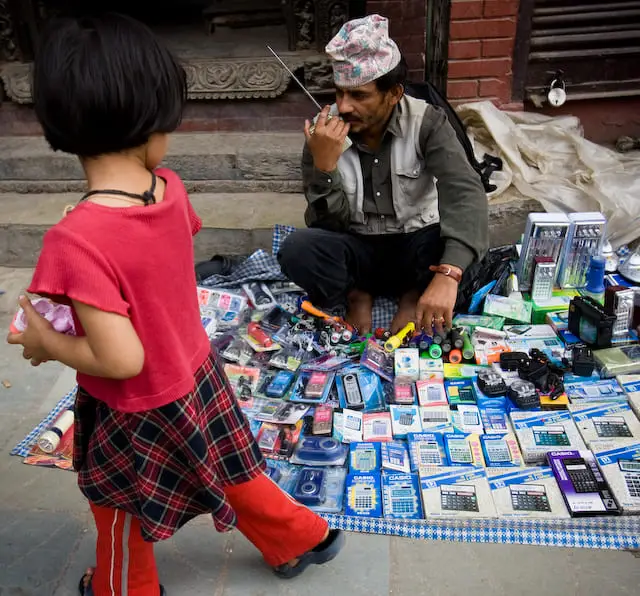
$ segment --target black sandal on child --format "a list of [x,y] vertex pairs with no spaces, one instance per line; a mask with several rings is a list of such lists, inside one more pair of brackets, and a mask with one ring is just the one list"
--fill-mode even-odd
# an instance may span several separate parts
[[328,537],[314,549],[300,556],[296,565],[285,564],[273,568],[274,573],[282,579],[292,579],[305,571],[305,569],[311,565],[322,565],[334,559],[343,547],[346,541],[344,533],[340,530],[330,530]]
[[[94,596],[94,592],[92,588],[91,581],[85,586],[85,580],[89,574],[91,578],[92,574],[85,573],[81,578],[78,587],[80,596]],[[163,586],[161,584],[160,589],[160,596],[166,596],[166,592]]]

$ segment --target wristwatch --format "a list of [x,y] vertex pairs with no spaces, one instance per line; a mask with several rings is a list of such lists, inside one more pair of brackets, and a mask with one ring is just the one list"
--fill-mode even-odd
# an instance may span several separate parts
[[461,283],[462,275],[457,271],[452,269],[449,265],[434,265],[429,267],[430,272],[439,273],[452,278],[458,283]]

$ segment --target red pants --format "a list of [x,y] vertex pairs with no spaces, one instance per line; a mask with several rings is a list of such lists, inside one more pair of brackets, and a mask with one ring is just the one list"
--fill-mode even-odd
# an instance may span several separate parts
[[[249,482],[225,488],[226,497],[237,515],[237,527],[261,552],[266,562],[271,566],[281,565],[297,557],[318,545],[323,539],[328,527],[326,522],[310,510],[293,500],[265,475],[261,475]],[[96,570],[91,583],[96,596],[159,596],[159,580],[153,550],[153,543],[143,541],[138,520],[124,511],[91,505],[98,533]]]

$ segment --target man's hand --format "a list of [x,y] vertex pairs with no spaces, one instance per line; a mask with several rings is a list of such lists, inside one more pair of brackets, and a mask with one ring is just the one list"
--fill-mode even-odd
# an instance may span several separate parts
[[[418,302],[416,312],[416,328],[423,328],[427,334],[431,335],[433,327],[441,335],[445,329],[451,329],[452,325],[453,311],[457,299],[458,287],[457,281],[446,275],[437,272]],[[457,267],[452,267],[452,269],[462,272]]]
[[311,121],[305,121],[305,135],[309,149],[313,157],[315,167],[324,172],[330,172],[334,170],[342,153],[343,145],[349,131],[350,125],[337,117],[333,117],[329,118],[330,107],[326,106],[321,112],[317,120],[313,134],[311,132]]
[[20,333],[9,333],[7,340],[8,344],[23,345],[23,357],[31,362],[32,366],[37,366],[42,363],[52,359],[52,358],[45,348],[46,336],[52,333],[56,333],[51,324],[36,311],[28,297],[24,296],[20,298],[19,303],[23,310],[25,315],[26,327],[25,331]]

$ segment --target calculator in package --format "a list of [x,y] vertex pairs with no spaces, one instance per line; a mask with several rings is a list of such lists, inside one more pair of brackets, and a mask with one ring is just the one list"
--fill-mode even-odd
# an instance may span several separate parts
[[526,464],[545,464],[547,453],[564,448],[569,449],[585,450],[586,446],[569,412],[565,411],[511,411],[510,418]]
[[596,363],[602,377],[608,378],[620,375],[640,374],[640,345],[634,343],[634,345],[615,347],[605,349],[597,350],[593,352]]
[[502,434],[489,434],[480,436],[480,441],[485,461],[486,468],[497,467],[520,467],[524,465],[524,461],[517,442],[515,435],[511,433],[506,433]]
[[633,439],[640,440],[640,421],[627,403],[605,403],[597,404],[573,404],[569,406],[569,410],[586,444],[590,446],[591,442],[599,439],[624,440]]
[[458,380],[445,380],[445,387],[451,409],[455,409],[460,405],[475,405],[477,401],[473,384],[472,379],[462,379]]
[[564,386],[565,392],[572,403],[605,402],[627,402],[626,394],[615,379],[593,379],[589,378],[576,381],[565,382]]
[[444,440],[445,452],[450,466],[484,466],[484,458],[479,436],[475,434],[455,433],[444,433]]
[[408,433],[407,440],[412,472],[418,472],[421,468],[437,466],[439,467],[448,465],[448,460],[445,452],[443,435],[440,433],[430,433],[424,432],[420,433]]
[[463,433],[469,433],[481,435],[484,432],[483,425],[478,407],[474,405],[459,405],[457,410],[452,412],[452,419],[455,431],[456,430]]
[[448,406],[430,406],[426,407],[420,407],[420,413],[422,429],[429,432],[453,432],[452,412]]
[[570,517],[563,498],[551,468],[547,467],[536,467],[514,468],[492,468],[487,470],[488,479],[494,503],[499,517],[512,518],[538,518],[561,519]]
[[433,376],[426,379],[420,380],[416,382],[416,388],[418,396],[418,402],[420,406],[448,406],[448,402],[443,379]]
[[401,441],[390,441],[380,444],[381,461],[381,465],[383,469],[409,473],[411,469],[410,459],[407,444]]
[[640,514],[640,441],[614,441],[601,439],[591,442],[591,450],[594,454],[597,462],[623,514],[628,515],[635,515]]
[[382,412],[378,413],[363,413],[363,440],[371,442],[383,442],[392,440],[393,437],[391,416],[389,412]]
[[419,407],[414,405],[412,406],[391,405],[390,410],[393,434],[394,438],[405,438],[408,432],[421,432],[422,430],[420,411]]
[[364,428],[363,421],[363,411],[343,409],[342,412],[342,440],[344,443],[359,442],[363,441],[363,432]]
[[379,473],[351,473],[347,477],[346,484],[345,515],[372,518],[382,518],[382,506],[381,477]]
[[485,434],[499,434],[508,433],[511,429],[511,427],[508,416],[505,410],[496,408],[481,408],[480,411],[481,417],[485,432]]
[[417,475],[391,472],[384,472],[382,476],[383,510],[384,519],[423,519],[423,514],[422,505],[420,497],[419,482]]
[[381,457],[380,444],[371,442],[354,442],[349,445],[349,470],[351,474],[359,474],[379,471],[381,467]]
[[609,486],[604,477],[592,452],[585,450],[560,450],[548,452],[548,462],[553,471],[571,517],[578,517],[622,513]]
[[439,467],[420,469],[420,480],[422,499],[427,517],[447,518],[452,517],[492,518],[497,517],[485,470],[481,468]]

